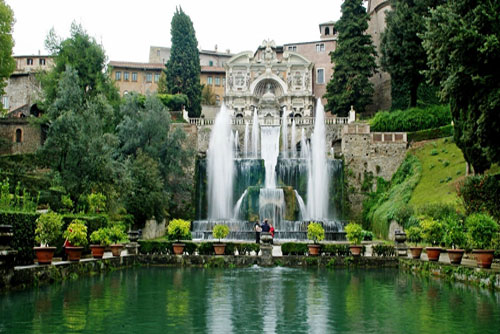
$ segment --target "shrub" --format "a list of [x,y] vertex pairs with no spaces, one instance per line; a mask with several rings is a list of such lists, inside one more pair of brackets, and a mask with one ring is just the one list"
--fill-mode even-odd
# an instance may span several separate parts
[[461,199],[464,205],[467,215],[478,212],[487,212],[497,220],[500,220],[500,200],[500,174],[495,175],[479,176],[470,176],[458,185],[457,189],[458,195]]
[[70,224],[64,233],[64,238],[66,238],[71,245],[75,247],[83,247],[88,244],[87,235],[87,228],[83,220],[74,219]]
[[321,250],[325,255],[336,256],[349,256],[350,254],[349,245],[345,244],[323,244],[322,246],[322,250]]
[[419,242],[422,242],[422,230],[420,227],[416,226],[410,226],[406,231],[406,232],[409,242],[411,242],[415,243],[415,247],[417,247]]
[[420,224],[422,231],[422,236],[424,241],[429,243],[433,245],[433,246],[437,245],[441,243],[443,239],[444,229],[442,223],[431,218],[423,219]]
[[87,196],[87,200],[88,208],[89,213],[98,213],[102,211],[105,211],[106,205],[106,196],[101,193],[92,193]]
[[236,243],[236,248],[238,251],[239,255],[250,255],[252,251],[255,251],[256,254],[258,254],[260,250],[260,245],[255,243],[238,243],[237,245]]
[[305,243],[286,242],[288,243],[283,243],[281,246],[282,254],[285,255],[305,255],[308,251],[308,247],[306,243]]
[[394,246],[393,245],[389,245],[377,244],[379,245],[375,245],[372,247],[373,255],[376,256],[387,257],[396,255],[396,250]]
[[168,239],[171,240],[176,240],[178,241],[182,239],[185,240],[191,240],[190,226],[190,222],[180,219],[175,219],[171,221],[170,220],[167,230]]
[[365,241],[372,241],[374,239],[374,235],[373,232],[364,230],[362,232],[363,235],[362,240]]
[[17,212],[0,212],[0,225],[12,225],[13,237],[11,243],[11,247],[18,252],[15,258],[16,265],[28,265],[33,263],[33,245],[35,245],[35,235],[36,221],[41,215],[37,213]]
[[446,203],[431,203],[423,206],[419,208],[418,212],[420,215],[432,218],[435,220],[442,220],[450,216],[457,216],[459,215],[454,205]]
[[498,230],[498,225],[496,221],[490,216],[486,214],[480,213],[476,213],[467,217],[465,222],[467,229],[467,238],[469,243],[472,248],[483,249],[487,249],[492,247],[492,243],[493,237],[497,234]]
[[36,220],[35,239],[38,244],[43,247],[47,247],[50,245],[55,245],[55,243],[61,234],[61,229],[63,225],[62,217],[58,214],[54,212],[50,212],[43,214]]
[[433,149],[430,151],[430,155],[433,156],[435,156],[439,154],[438,150],[437,149]]
[[390,112],[378,112],[370,123],[371,123],[371,130],[375,132],[409,132],[436,128],[451,124],[451,116],[450,107],[446,105],[442,106],[434,105],[427,108],[411,108],[404,110],[398,110]]
[[139,248],[140,253],[143,254],[171,254],[172,252],[172,243],[171,241],[163,240],[139,240],[138,242],[140,247]]
[[116,244],[128,241],[127,236],[127,235],[124,230],[123,226],[119,225],[120,224],[116,224],[110,228],[109,231],[109,238],[111,242],[111,243]]
[[315,244],[323,240],[325,236],[325,234],[324,229],[322,225],[318,223],[310,222],[308,226],[308,231],[307,235],[308,239],[312,240]]
[[357,245],[361,244],[361,243],[363,236],[363,231],[361,225],[354,223],[350,222],[345,228],[347,238],[352,244]]
[[220,240],[226,237],[229,233],[229,227],[225,225],[215,225],[213,228],[213,237],[219,239],[219,244],[220,242]]
[[397,209],[394,215],[394,219],[401,225],[404,227],[408,226],[408,221],[414,214],[414,210],[412,206],[408,204],[404,204]]
[[417,131],[408,133],[407,138],[408,142],[414,142],[434,139],[448,137],[452,137],[454,133],[453,125],[446,125],[438,128]]
[[443,221],[445,230],[443,241],[447,248],[448,247],[457,248],[461,248],[465,247],[466,241],[465,227],[462,220],[455,216],[450,216],[446,217]]
[[94,244],[104,246],[108,246],[111,244],[110,233],[110,229],[108,228],[101,228],[91,233],[90,238],[91,243]]

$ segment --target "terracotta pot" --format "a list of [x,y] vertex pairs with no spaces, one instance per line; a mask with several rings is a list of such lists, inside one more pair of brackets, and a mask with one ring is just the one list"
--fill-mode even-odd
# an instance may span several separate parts
[[39,264],[51,264],[56,247],[34,247],[38,263]]
[[69,261],[78,261],[81,259],[81,255],[83,250],[83,247],[65,247],[66,252]]
[[225,251],[226,244],[213,244],[214,250],[216,255],[224,255]]
[[426,247],[426,250],[429,262],[430,261],[438,261],[440,256],[441,250],[443,250],[439,247]]
[[491,265],[493,260],[494,254],[494,250],[488,250],[477,249],[473,250],[473,252],[474,256],[475,255],[478,267],[487,269],[491,268]]
[[409,250],[410,248],[411,255],[413,259],[420,259],[423,248],[421,247],[410,247]]
[[184,250],[185,244],[181,243],[174,243],[173,246],[173,251],[175,255],[182,255]]
[[361,255],[362,247],[364,246],[360,245],[352,245],[350,246],[349,247],[350,251],[353,256],[359,256]]
[[92,256],[95,258],[102,258],[105,250],[105,246],[97,245],[91,245],[90,248],[91,248]]
[[121,253],[123,249],[123,245],[121,244],[113,244],[110,246],[113,256],[117,257],[121,256]]
[[309,252],[309,256],[318,256],[321,248],[321,246],[316,244],[309,244],[308,246]]
[[461,264],[462,259],[464,252],[464,250],[462,249],[447,249],[448,254],[450,261],[451,264]]

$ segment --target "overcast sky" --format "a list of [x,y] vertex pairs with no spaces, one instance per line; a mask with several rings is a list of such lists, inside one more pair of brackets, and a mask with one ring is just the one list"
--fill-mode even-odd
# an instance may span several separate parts
[[304,1],[260,0],[247,1],[233,0],[175,0],[139,0],[5,0],[14,11],[15,21],[13,35],[15,42],[14,55],[48,54],[44,47],[44,41],[49,30],[54,27],[58,36],[67,37],[72,20],[80,24],[103,45],[109,60],[148,62],[149,46],[170,46],[170,23],[176,6],[180,5],[193,22],[199,47],[212,51],[217,43],[219,52],[230,48],[232,53],[256,49],[264,39],[273,39],[278,44],[319,40],[319,23],[340,19],[341,0],[312,0]]

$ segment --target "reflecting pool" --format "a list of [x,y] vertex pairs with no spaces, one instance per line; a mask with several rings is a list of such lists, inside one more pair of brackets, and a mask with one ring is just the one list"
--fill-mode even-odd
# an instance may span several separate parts
[[416,277],[394,269],[380,270],[309,270],[285,268],[207,269],[184,269],[153,267],[127,269],[106,275],[79,279],[37,289],[0,295],[0,333],[199,333],[484,333],[500,333],[500,293],[445,281]]

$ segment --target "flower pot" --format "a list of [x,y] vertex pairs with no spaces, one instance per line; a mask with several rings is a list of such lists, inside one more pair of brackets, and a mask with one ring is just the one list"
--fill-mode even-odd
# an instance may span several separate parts
[[184,250],[185,244],[181,243],[174,243],[173,246],[173,251],[175,255],[182,255]]
[[359,256],[361,255],[362,247],[364,246],[360,245],[352,245],[350,246],[349,247],[350,251],[353,256]]
[[309,256],[318,256],[321,248],[321,246],[316,244],[309,244],[308,246],[309,252]]
[[478,267],[487,269],[491,268],[491,265],[493,260],[494,254],[494,250],[488,250],[477,249],[473,250],[473,252],[474,256],[475,255]]
[[213,244],[214,250],[216,255],[224,255],[225,251],[226,244]]
[[462,259],[464,252],[464,250],[462,249],[447,249],[448,254],[450,261],[451,264],[461,264]]
[[34,248],[38,262],[38,264],[51,264],[56,247],[34,247]]
[[438,261],[440,256],[441,250],[443,250],[439,247],[426,247],[426,250],[429,262],[430,261]]
[[105,250],[105,246],[97,245],[91,245],[90,248],[91,248],[92,256],[95,258],[102,258]]
[[110,246],[113,256],[117,257],[121,256],[121,253],[123,249],[123,245],[121,244],[113,244]]
[[420,259],[423,248],[421,247],[410,247],[409,250],[410,248],[411,255],[413,259]]
[[81,255],[83,250],[83,247],[66,247],[65,250],[69,261],[78,261],[81,259]]

